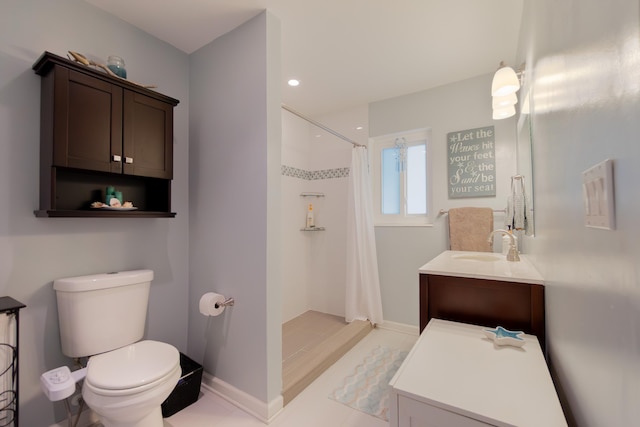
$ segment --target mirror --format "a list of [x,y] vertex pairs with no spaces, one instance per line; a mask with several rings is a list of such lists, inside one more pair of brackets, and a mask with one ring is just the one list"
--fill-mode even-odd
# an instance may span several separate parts
[[534,209],[533,186],[533,169],[532,140],[532,133],[530,115],[530,98],[528,88],[523,87],[521,92],[520,109],[520,114],[517,123],[516,157],[517,161],[517,172],[521,177],[524,187],[526,210],[527,226],[526,235],[530,236],[534,236]]

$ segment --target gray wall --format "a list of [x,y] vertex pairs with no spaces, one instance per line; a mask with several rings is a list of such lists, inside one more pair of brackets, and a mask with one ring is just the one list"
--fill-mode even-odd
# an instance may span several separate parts
[[[527,77],[532,80],[533,94],[532,111],[536,236],[524,242],[546,282],[547,333],[551,363],[576,424],[580,426],[636,426],[640,417],[640,277],[638,267],[640,260],[640,200],[638,188],[640,177],[639,159],[640,109],[640,31],[638,2],[619,0],[604,2],[597,0],[568,1],[570,0],[525,2],[524,23],[520,56],[527,61]],[[614,161],[616,229],[609,231],[584,227],[581,172],[608,158]]]
[[[432,207],[434,212],[460,206],[490,207],[494,209],[504,209],[510,185],[510,177],[516,173],[515,150],[515,118],[498,121],[492,121],[490,89],[492,75],[484,75],[443,86],[370,104],[369,111],[369,136],[374,137],[422,128],[431,129]],[[434,215],[434,222],[432,227],[405,227],[387,226],[375,228],[384,320],[417,326],[419,322],[418,285],[418,268],[448,248],[447,217]],[[496,159],[496,197],[448,199],[447,186],[447,165],[446,136],[449,132],[488,126],[495,125]],[[496,213],[494,228],[503,228],[504,216]]]
[[[280,228],[280,146],[281,132],[279,82],[279,23],[266,11],[192,54],[190,62],[191,107],[190,128],[190,185],[191,213],[190,259],[191,287],[189,329],[189,345],[191,352],[203,360],[205,370],[225,382],[265,402],[270,402],[281,395],[281,319],[279,234]],[[201,295],[211,291],[234,297],[237,305],[217,317],[208,319],[198,313],[198,302]]]
[[[71,362],[60,350],[56,302],[51,282],[56,278],[119,270],[146,268],[156,271],[152,286],[146,337],[171,343],[186,352],[188,276],[188,225],[189,209],[187,169],[188,143],[188,57],[180,51],[81,1],[71,0],[3,0],[0,19],[0,201],[0,295],[8,295],[28,305],[20,314],[20,421],[23,426],[46,426],[66,417],[62,404],[49,402],[40,390],[39,375],[45,371]],[[142,219],[36,218],[32,212],[38,208],[40,77],[33,73],[31,66],[45,50],[64,56],[68,50],[75,50],[101,59],[116,53],[124,58],[130,79],[141,82],[158,84],[159,91],[182,101],[175,109],[174,140],[174,180],[172,184],[173,210],[178,213],[176,219]]]

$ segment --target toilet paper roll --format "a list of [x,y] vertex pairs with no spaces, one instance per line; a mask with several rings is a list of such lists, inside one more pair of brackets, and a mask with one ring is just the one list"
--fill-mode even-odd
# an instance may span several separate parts
[[222,304],[225,300],[225,296],[215,293],[211,292],[203,295],[200,300],[199,305],[199,309],[200,313],[206,316],[218,316],[223,312],[225,308]]

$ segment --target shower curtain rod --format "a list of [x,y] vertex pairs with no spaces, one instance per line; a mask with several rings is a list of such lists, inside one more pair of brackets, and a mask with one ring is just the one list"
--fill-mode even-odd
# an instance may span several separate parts
[[366,147],[366,146],[358,143],[331,129],[324,125],[296,111],[284,104],[280,105],[284,109],[297,116],[322,129],[347,142],[348,142],[357,147]]

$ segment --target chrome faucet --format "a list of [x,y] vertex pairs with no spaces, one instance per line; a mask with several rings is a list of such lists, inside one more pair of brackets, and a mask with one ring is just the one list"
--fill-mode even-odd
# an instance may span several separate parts
[[510,244],[508,252],[506,256],[507,261],[520,261],[519,255],[514,236],[508,231],[503,229],[499,229],[492,231],[489,235],[488,239],[488,243],[492,245],[493,243],[493,238],[494,234],[498,233],[509,236],[510,240]]

